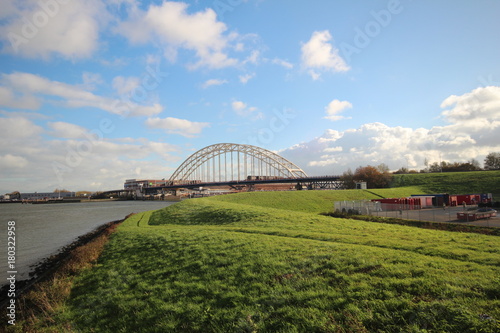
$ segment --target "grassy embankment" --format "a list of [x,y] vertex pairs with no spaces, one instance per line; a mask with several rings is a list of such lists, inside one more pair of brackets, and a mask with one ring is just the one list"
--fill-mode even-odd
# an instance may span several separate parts
[[2,322],[0,322],[0,332],[18,332],[27,333],[50,332],[73,332],[70,322],[62,320],[60,316],[70,295],[75,277],[83,271],[90,269],[99,257],[108,241],[109,237],[116,229],[117,222],[111,222],[80,238],[75,248],[67,249],[56,256],[60,261],[57,269],[55,269],[56,262],[46,263],[46,271],[37,271],[41,275],[40,280],[32,288],[22,295],[17,291],[18,295],[15,306],[15,325],[8,324],[13,318],[5,316],[8,311],[4,313]]
[[486,193],[492,193],[495,199],[500,201],[500,170],[493,171],[458,172],[448,173],[436,173],[420,174],[394,175],[392,183],[392,187],[407,186],[416,186],[426,193],[438,193],[461,194]]
[[[500,327],[500,238],[495,236],[439,231],[326,217],[317,214],[331,209],[333,200],[374,198],[375,194],[364,191],[309,191],[297,192],[250,193],[184,201],[159,211],[139,214],[128,219],[112,237],[97,265],[80,276],[73,287],[70,299],[53,314],[54,322],[52,329],[62,328],[80,332],[371,332],[497,332]],[[374,190],[377,195],[392,197],[415,193],[416,189]]]

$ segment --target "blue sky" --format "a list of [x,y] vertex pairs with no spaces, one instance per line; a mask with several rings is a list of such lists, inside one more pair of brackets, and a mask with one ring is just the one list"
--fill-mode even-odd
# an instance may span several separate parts
[[60,0],[22,1],[6,0],[0,15],[0,193],[15,191],[51,191],[56,188],[75,190],[119,189],[128,178],[168,178],[189,155],[208,145],[223,142],[253,144],[280,153],[312,175],[340,174],[349,168],[386,163],[393,171],[403,166],[418,169],[425,168],[425,162],[478,160],[481,164],[489,152],[500,151],[500,20],[500,2],[491,0],[469,1],[418,1],[414,0],[362,1],[215,0],[211,1]]

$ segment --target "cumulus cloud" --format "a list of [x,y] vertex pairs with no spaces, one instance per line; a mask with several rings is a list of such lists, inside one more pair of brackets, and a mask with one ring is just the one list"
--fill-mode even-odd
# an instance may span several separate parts
[[296,163],[309,173],[314,174],[340,174],[349,168],[353,169],[363,165],[377,165],[385,162],[393,171],[403,166],[418,169],[424,168],[425,161],[432,163],[442,160],[451,162],[458,161],[467,161],[474,158],[481,162],[488,153],[500,150],[500,87],[483,87],[459,96],[451,96],[445,99],[441,105],[443,109],[442,116],[450,123],[444,126],[436,126],[429,129],[421,128],[415,129],[403,127],[391,127],[381,123],[373,123],[365,124],[355,129],[348,129],[344,131],[328,130],[322,135],[310,141],[295,145],[280,152],[285,157]]
[[7,11],[2,15],[6,23],[0,26],[0,39],[3,45],[3,51],[31,58],[42,58],[46,59],[55,54],[68,59],[78,59],[90,57],[97,49],[99,42],[99,31],[110,19],[105,4],[100,0],[62,1],[52,1],[10,0],[5,3]]
[[15,140],[22,139],[24,140],[27,139],[37,140],[39,135],[43,133],[43,128],[37,125],[27,118],[19,116],[12,116],[8,117],[0,117],[0,130],[1,136],[3,140],[2,144],[6,145],[10,143],[14,144]]
[[332,37],[329,31],[325,30],[326,31],[315,31],[312,35],[309,41],[302,45],[302,64],[303,68],[307,69],[312,78],[316,80],[320,77],[321,73],[319,71],[344,72],[350,70],[350,68],[339,54],[339,50],[331,44]]
[[486,120],[493,121],[500,119],[500,87],[492,86],[478,88],[469,93],[459,96],[453,95],[442,101],[441,108],[448,109],[443,112],[443,117],[450,122],[454,123]]
[[15,108],[33,110],[40,108],[40,101],[32,95],[18,94],[9,88],[10,87],[0,86],[0,106],[11,108]]
[[55,188],[66,188],[70,190],[105,190],[122,188],[125,179],[139,177],[165,178],[174,171],[164,165],[180,160],[176,153],[182,149],[169,143],[152,141],[142,138],[110,138],[106,136],[84,135],[93,132],[88,129],[74,124],[62,122],[49,122],[41,126],[36,124],[26,116],[22,116],[6,113],[7,117],[0,117],[0,133],[2,133],[2,145],[0,145],[0,170],[8,170],[9,178],[0,177],[0,194],[7,193],[15,190],[30,191],[51,191]]
[[49,134],[55,137],[60,138],[81,138],[82,134],[86,132],[86,129],[80,126],[73,124],[65,122],[49,122],[48,127],[52,130]]
[[181,135],[187,137],[194,137],[202,132],[203,128],[210,126],[210,124],[205,122],[194,122],[184,119],[172,118],[174,117],[161,118],[155,117],[157,118],[150,118],[146,120],[146,125],[151,128],[161,129],[165,130],[168,134],[176,134]]
[[[140,105],[130,100],[130,96],[124,96],[120,99],[114,99],[97,95],[79,86],[51,80],[34,74],[17,72],[10,74],[2,74],[0,81],[4,86],[0,86],[0,96],[3,92],[7,97],[12,96],[4,100],[0,99],[0,106],[22,109],[28,106],[29,109],[34,109],[43,103],[48,102],[56,104],[61,104],[66,107],[72,108],[91,107],[99,109],[115,114],[123,116],[151,116],[162,112],[163,107],[156,103],[149,105]],[[121,83],[117,83],[115,78],[114,87],[122,91],[127,91],[134,85],[128,82],[124,78]],[[22,103],[18,104],[13,103],[15,98],[20,99]],[[18,95],[22,97],[14,97]]]
[[352,108],[352,104],[350,102],[346,101],[340,101],[336,99],[332,101],[331,101],[325,109],[327,116],[323,118],[328,119],[334,121],[345,119],[351,119],[340,115],[338,114],[344,111],[344,110]]
[[0,155],[0,167],[2,170],[18,168],[24,168],[28,165],[28,161],[25,157],[8,154],[4,155]]
[[258,112],[258,109],[255,107],[250,107],[245,103],[241,101],[234,101],[230,104],[234,112],[240,116],[245,117],[249,117],[255,120],[262,119],[264,116],[262,112]]
[[188,13],[188,4],[181,2],[165,1],[159,5],[151,5],[144,11],[134,6],[130,10],[128,20],[121,23],[116,31],[127,38],[133,43],[144,43],[153,41],[161,43],[164,49],[165,56],[172,61],[176,61],[178,50],[183,49],[192,51],[196,54],[197,62],[189,64],[189,68],[194,69],[205,67],[217,69],[237,65],[238,60],[229,56],[227,52],[230,42],[237,38],[237,33],[227,33],[227,26],[222,22],[218,21],[215,11],[209,8],[195,13]]

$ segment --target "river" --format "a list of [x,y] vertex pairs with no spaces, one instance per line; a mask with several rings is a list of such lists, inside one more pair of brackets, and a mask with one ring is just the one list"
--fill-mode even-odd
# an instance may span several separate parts
[[15,260],[18,280],[28,279],[33,267],[51,255],[56,253],[63,247],[71,243],[80,236],[93,230],[99,226],[111,221],[122,219],[128,214],[163,208],[174,203],[165,201],[108,201],[103,202],[60,203],[52,204],[22,204],[16,203],[0,204],[0,286],[6,284],[8,265],[8,254],[7,250],[8,236],[8,221],[15,221],[15,241],[16,253]]

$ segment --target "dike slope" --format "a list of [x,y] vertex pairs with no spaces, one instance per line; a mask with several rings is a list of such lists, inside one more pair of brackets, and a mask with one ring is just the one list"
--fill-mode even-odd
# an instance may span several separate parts
[[[162,332],[432,332],[498,332],[500,327],[500,237],[440,231],[319,216],[320,212],[328,211],[339,192],[307,191],[245,194],[185,201],[158,211],[138,214],[126,220],[113,235],[97,265],[80,276],[73,287],[70,298],[57,318],[76,331],[115,332],[119,331]],[[373,194],[357,192],[359,197]],[[353,199],[347,190],[344,197]]]
[[[276,192],[272,195],[261,193],[189,200],[158,211],[139,214],[128,219],[114,235],[96,266],[78,279],[67,308],[73,326],[82,331],[193,332],[402,332],[442,331],[447,332],[498,331],[500,315],[500,274],[499,238],[495,236],[455,233],[326,217],[317,214],[330,204],[331,198],[318,193],[315,201],[324,201],[321,205],[311,206],[312,193],[304,192],[303,201],[299,195]],[[293,204],[286,208],[287,200]]]

